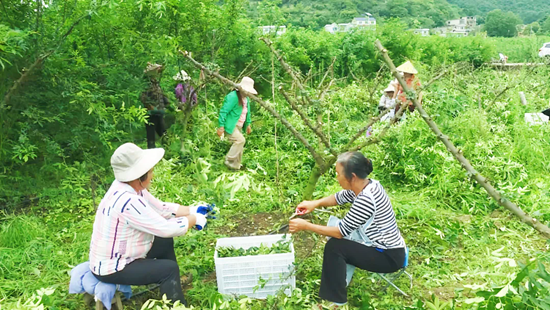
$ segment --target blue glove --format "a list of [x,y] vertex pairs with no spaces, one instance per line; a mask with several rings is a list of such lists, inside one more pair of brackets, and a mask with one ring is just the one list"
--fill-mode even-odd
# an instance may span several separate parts
[[205,216],[199,213],[195,214],[196,219],[195,228],[200,231],[206,228],[207,222],[207,220]]
[[210,219],[214,219],[217,217],[213,216],[211,216],[217,212],[213,209],[215,208],[215,204],[208,204],[206,205],[202,205],[191,207],[189,207],[189,210],[190,214],[201,214],[206,216],[206,218]]

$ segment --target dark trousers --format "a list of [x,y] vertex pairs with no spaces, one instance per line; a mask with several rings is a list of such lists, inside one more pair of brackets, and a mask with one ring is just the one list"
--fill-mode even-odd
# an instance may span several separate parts
[[166,131],[164,120],[164,114],[149,114],[148,123],[144,126],[146,126],[147,138],[147,146],[150,150],[150,148],[155,148],[155,140],[156,138],[155,133],[162,137]]
[[346,264],[350,264],[367,271],[381,273],[391,273],[397,271],[403,266],[405,257],[405,248],[384,250],[381,252],[375,248],[366,246],[350,240],[344,239],[331,238],[325,245],[320,289],[319,296],[323,299],[333,302],[340,303],[347,303],[346,274]]
[[173,238],[165,238],[155,237],[153,244],[145,259],[138,259],[125,266],[123,270],[117,272],[109,275],[101,276],[95,275],[97,279],[103,282],[108,283],[127,285],[146,285],[155,283],[160,284],[160,290],[161,296],[165,294],[173,303],[177,300],[186,305],[186,303],[182,289],[180,280],[179,267],[176,260]]

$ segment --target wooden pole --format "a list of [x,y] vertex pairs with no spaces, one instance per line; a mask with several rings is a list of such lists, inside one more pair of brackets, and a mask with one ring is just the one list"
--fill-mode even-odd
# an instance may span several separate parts
[[492,197],[502,206],[521,219],[521,221],[534,228],[542,234],[545,238],[550,238],[550,228],[529,215],[515,204],[505,198],[489,183],[488,179],[483,176],[478,172],[474,168],[470,163],[463,155],[461,150],[457,149],[447,136],[443,134],[436,124],[423,108],[417,99],[417,95],[406,83],[401,75],[399,75],[393,62],[379,40],[374,43],[382,55],[384,61],[389,67],[391,72],[397,79],[424,120],[437,137],[441,140],[448,150],[453,154],[455,158],[467,172],[468,176],[473,179],[486,190],[488,194]]

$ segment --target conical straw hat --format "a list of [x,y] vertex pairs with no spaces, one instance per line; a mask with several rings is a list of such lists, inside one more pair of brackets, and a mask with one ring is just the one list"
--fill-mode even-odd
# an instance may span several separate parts
[[419,73],[418,72],[414,67],[410,61],[408,61],[396,68],[397,70],[398,71],[406,73],[415,74]]

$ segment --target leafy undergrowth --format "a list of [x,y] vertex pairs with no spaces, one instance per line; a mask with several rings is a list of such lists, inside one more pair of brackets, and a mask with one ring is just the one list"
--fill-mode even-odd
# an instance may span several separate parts
[[[437,140],[416,112],[391,129],[384,140],[364,151],[374,162],[373,178],[379,180],[391,198],[401,231],[410,250],[409,272],[414,278],[412,289],[404,277],[396,282],[410,295],[406,298],[392,288],[383,291],[384,284],[372,273],[357,271],[348,290],[349,304],[354,309],[487,309],[542,308],[548,305],[547,243],[538,233],[501,208],[477,185],[471,182],[460,166]],[[225,300],[217,292],[214,259],[215,240],[222,237],[267,234],[286,224],[300,198],[313,164],[306,150],[279,125],[277,149],[274,144],[274,124],[264,110],[255,111],[254,133],[248,137],[245,155],[246,171],[228,172],[223,165],[223,157],[229,146],[204,131],[215,133],[216,108],[213,104],[197,115],[192,137],[182,144],[175,124],[165,140],[166,158],[156,168],[152,192],[161,199],[189,205],[200,202],[215,202],[220,209],[219,219],[210,221],[205,232],[191,231],[186,236],[176,238],[175,246],[182,275],[190,274],[194,280],[185,288],[190,306],[203,309],[305,309],[316,303],[325,238],[308,233],[293,235],[297,266],[297,287],[291,297],[277,296],[261,301],[247,299]],[[426,95],[424,105],[427,111],[478,170],[487,177],[505,196],[544,223],[550,222],[550,166],[546,155],[550,153],[550,128],[546,126],[527,126],[523,120],[523,113],[545,109],[550,96],[543,83],[548,82],[548,71],[542,70],[533,78],[529,72],[501,73],[488,70],[450,76],[434,84]],[[48,192],[32,206],[13,214],[3,214],[0,220],[0,304],[2,309],[33,309],[33,302],[50,309],[82,309],[86,307],[82,296],[68,294],[69,272],[72,267],[87,260],[95,206],[113,177],[104,176],[93,196],[89,189],[90,168],[82,163],[57,166],[59,176],[63,176],[60,188]],[[360,128],[364,123],[365,106],[357,98],[367,98],[366,87],[351,84],[327,95],[326,127],[330,126],[330,137],[334,144],[345,144],[349,138],[349,128]],[[318,182],[314,197],[322,197],[340,190],[331,168]],[[152,290],[124,302],[126,309],[139,309],[149,298],[161,298]],[[314,213],[310,220],[316,223],[326,223],[330,215],[343,216],[346,206]],[[530,105],[524,106],[517,102],[516,91],[526,91]],[[298,117],[284,111],[291,122],[299,123]],[[494,97],[507,86],[511,89],[498,98]],[[135,293],[146,288],[136,286]]]
[[[483,301],[475,293],[504,286],[512,281],[520,270],[516,262],[528,263],[530,259],[547,250],[548,246],[536,233],[505,213],[497,211],[480,215],[459,214],[440,207],[421,193],[390,191],[401,229],[410,250],[410,266],[408,270],[414,277],[413,289],[405,289],[411,297],[404,297],[391,288],[385,292],[381,291],[383,284],[373,274],[363,271],[357,271],[348,292],[351,306],[367,309],[401,309],[406,305],[414,306],[417,300],[429,301],[436,297],[442,304],[451,300],[459,309],[468,309]],[[0,258],[3,280],[0,284],[3,300],[3,309],[15,308],[14,300],[29,295],[43,287],[48,287],[56,290],[44,300],[51,309],[81,309],[85,306],[81,295],[67,295],[68,273],[72,266],[86,260],[93,217],[90,213],[78,221],[63,221],[64,214],[60,213],[54,216],[43,218],[31,216],[7,217],[2,227]],[[216,291],[213,255],[216,238],[229,235],[226,230],[245,231],[252,226],[258,231],[266,233],[274,227],[266,221],[239,221],[239,217],[246,217],[238,205],[224,205],[219,220],[210,222],[207,232],[193,231],[184,237],[176,238],[176,249],[182,274],[189,273],[193,274],[193,282],[185,289],[189,302],[193,307],[208,309],[225,305]],[[292,298],[278,300],[256,301],[246,299],[225,304],[229,308],[239,308],[244,302],[249,309],[301,309],[316,300],[321,268],[324,239],[305,232],[296,236],[295,245],[298,265],[297,276],[297,290]],[[158,292],[152,291],[124,303],[129,310],[140,306],[147,298],[159,298]],[[263,218],[281,219],[281,213],[275,211],[263,213]],[[329,213],[319,213],[312,220],[321,223],[328,219]],[[14,235],[25,236],[27,232],[36,235],[22,241],[12,239]],[[345,210],[339,207],[333,210],[335,215],[341,216]],[[407,287],[407,280],[403,278],[396,282],[402,287]],[[144,287],[136,287],[134,291],[142,291]],[[289,208],[283,213],[292,214]]]

